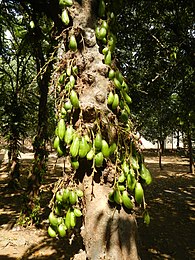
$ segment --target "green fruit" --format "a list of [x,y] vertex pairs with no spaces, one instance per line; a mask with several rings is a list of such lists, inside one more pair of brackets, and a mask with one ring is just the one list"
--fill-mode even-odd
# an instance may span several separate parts
[[112,192],[109,192],[108,196],[108,200],[112,203],[114,202],[114,191],[110,191]]
[[132,156],[131,159],[131,164],[133,168],[133,169],[138,170],[139,169],[139,165],[137,160],[138,159]]
[[146,212],[145,210],[144,215],[144,223],[147,225],[151,224],[150,223],[150,216],[147,210]]
[[129,116],[126,110],[122,110],[121,113],[120,118],[122,122],[127,123],[127,122],[129,118]]
[[56,136],[54,140],[54,144],[53,145],[54,149],[58,149],[56,148],[58,147],[60,143],[60,139],[59,136]]
[[113,52],[115,48],[116,42],[116,36],[112,34],[110,34],[108,41],[108,46],[111,52]]
[[58,135],[61,141],[62,140],[63,140],[65,135],[66,127],[66,125],[64,119],[61,118],[59,122],[58,123]]
[[70,78],[71,74],[71,70],[72,70],[71,66],[67,66],[66,71],[67,76],[69,76]]
[[70,36],[69,45],[69,49],[73,51],[76,51],[77,49],[77,43],[76,39],[74,35],[72,35]]
[[76,81],[74,76],[72,75],[71,74],[69,80],[72,87],[74,87]]
[[128,114],[129,116],[131,114],[129,106],[125,103],[124,104],[124,108],[125,110]]
[[54,229],[50,226],[48,228],[48,232],[49,236],[53,238],[57,236],[57,235]]
[[82,136],[80,141],[79,148],[79,156],[80,158],[84,158],[87,154],[88,150],[88,145],[86,140],[85,137]]
[[73,90],[72,90],[70,94],[70,98],[71,104],[72,104],[74,108],[79,108],[79,101],[77,93]]
[[122,165],[122,169],[125,175],[127,175],[128,174],[130,169],[129,164],[128,165],[125,159]]
[[69,229],[71,228],[71,213],[70,215],[71,212],[69,208],[66,214],[65,220],[65,224],[68,230]]
[[30,25],[31,29],[34,29],[35,27],[34,21],[30,21]]
[[105,56],[105,60],[104,61],[106,65],[111,65],[112,58],[111,55],[111,51],[109,50],[107,54]]
[[114,94],[114,99],[112,105],[112,109],[114,110],[118,107],[119,103],[119,98],[118,94]]
[[76,158],[72,158],[71,161],[71,165],[74,170],[77,170],[79,167],[79,162]]
[[70,215],[70,223],[71,227],[75,227],[76,223],[76,217],[73,210],[72,212],[71,210]]
[[119,183],[123,183],[126,179],[126,177],[124,173],[123,173],[119,176],[118,181]]
[[132,168],[127,176],[127,186],[130,191],[133,191],[137,182],[134,174],[131,174],[131,172]]
[[58,220],[56,216],[55,216],[53,212],[50,212],[48,219],[49,219],[49,224],[50,222],[51,226],[57,226],[58,224]]
[[123,81],[122,83],[123,91],[129,91],[129,90],[128,86],[124,80]]
[[76,65],[72,67],[72,71],[74,75],[77,75],[78,73],[78,67]]
[[[60,216],[62,211],[62,206],[60,202],[58,202],[54,209],[55,214],[58,216]],[[58,220],[58,225],[59,223],[59,218],[57,218]]]
[[70,144],[72,142],[73,138],[73,136],[74,130],[72,125],[69,125],[66,130],[64,139],[65,143]]
[[108,77],[110,78],[108,79],[112,79],[110,80],[114,79],[115,75],[115,71],[112,69],[110,69]]
[[66,150],[65,149],[65,148],[62,142],[60,142],[56,150],[57,150],[58,156],[60,156],[60,157],[64,155]]
[[107,54],[109,50],[108,47],[105,47],[102,51],[102,52],[105,56]]
[[77,203],[78,197],[76,192],[72,190],[69,192],[69,201],[71,205],[73,205]]
[[106,37],[107,32],[106,28],[102,27],[101,27],[99,31],[99,38],[102,39],[105,37]]
[[61,191],[57,191],[56,196],[57,203],[58,202],[62,202],[63,192],[63,190],[59,190]]
[[114,96],[113,92],[109,92],[108,98],[107,99],[107,103],[108,105],[112,105],[112,104],[114,100]]
[[68,12],[65,8],[62,12],[61,18],[63,23],[67,26],[70,22],[70,21]]
[[146,167],[144,163],[142,163],[141,166],[140,171],[140,175],[143,180],[145,180],[146,184],[148,185],[152,182],[152,178],[150,173],[148,169]]
[[97,39],[100,39],[99,33],[100,31],[100,27],[98,25],[95,30],[95,32]]
[[69,99],[65,102],[64,107],[67,111],[72,109],[72,104],[70,100],[71,99]]
[[70,147],[70,152],[72,156],[72,157],[76,157],[77,156],[79,151],[79,147],[80,143],[79,138],[77,135],[76,138],[75,136]]
[[118,189],[114,191],[114,196],[113,194],[114,198],[114,201],[118,204],[120,205],[122,203],[122,199],[120,191]]
[[68,92],[70,92],[70,89],[71,91],[73,87],[70,81],[69,80],[65,86],[65,90]]
[[123,78],[123,77],[120,71],[116,71],[115,75],[116,79],[121,83],[119,84],[122,84],[124,79]]
[[124,91],[123,96],[124,98],[128,104],[131,104],[132,102],[132,100],[130,96],[125,92]]
[[94,154],[94,149],[92,148],[87,154],[86,156],[87,160],[92,160],[94,158],[95,152]]
[[103,163],[103,159],[104,159],[102,152],[100,152],[96,154],[94,158],[95,160],[95,166],[97,167],[101,167]]
[[123,191],[127,188],[123,185],[119,184],[118,185],[117,187],[119,191]]
[[102,27],[104,27],[107,31],[109,27],[107,21],[103,20],[101,26]]
[[58,227],[58,232],[60,237],[64,237],[66,234],[66,226],[64,224],[60,224]]
[[64,74],[61,74],[58,80],[58,81],[60,84],[64,84],[65,79],[66,75],[66,73],[62,73]]
[[111,144],[110,149],[110,155],[112,155],[115,151],[117,147],[117,144],[115,142]]
[[110,153],[110,151],[108,143],[104,140],[102,140],[102,146],[101,151],[103,155],[105,158],[109,157]]
[[76,193],[78,197],[83,197],[83,191],[79,189],[78,190],[77,188]]
[[59,217],[57,218],[58,220],[58,226],[63,223],[64,223],[63,217]]
[[59,4],[62,9],[64,6],[72,6],[73,2],[72,0],[59,0]]
[[137,182],[135,186],[135,199],[138,204],[141,204],[143,200],[144,194],[144,193],[141,183]]
[[101,150],[102,146],[102,138],[101,133],[97,133],[95,139],[94,143],[95,141],[94,145],[95,143],[95,147],[97,150]]
[[121,90],[122,87],[120,82],[115,76],[113,80],[114,81],[114,85],[115,85],[117,89]]
[[82,215],[82,213],[80,209],[74,208],[74,215],[77,217],[81,217]]
[[99,17],[101,18],[101,17],[105,16],[105,12],[106,6],[104,1],[102,0],[100,0],[99,4],[98,13]]
[[122,194],[122,202],[125,207],[129,209],[132,209],[133,207],[133,203],[130,198],[129,199],[128,192],[127,191],[123,191]]
[[66,204],[69,200],[69,194],[70,192],[68,188],[67,188],[63,190],[62,201],[62,202]]

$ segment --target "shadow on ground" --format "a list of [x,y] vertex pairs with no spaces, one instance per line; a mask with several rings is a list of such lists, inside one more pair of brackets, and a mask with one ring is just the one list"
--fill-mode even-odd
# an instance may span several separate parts
[[163,170],[160,172],[158,165],[158,159],[157,157],[153,159],[153,163],[149,157],[147,164],[153,176],[153,182],[147,190],[145,194],[151,218],[151,222],[148,227],[144,225],[142,219],[138,219],[139,232],[141,243],[141,260],[158,259],[163,259],[188,260],[195,259],[195,194],[195,177],[191,174],[187,173],[188,169],[188,163],[180,158],[173,162],[168,162],[165,160],[163,164]]

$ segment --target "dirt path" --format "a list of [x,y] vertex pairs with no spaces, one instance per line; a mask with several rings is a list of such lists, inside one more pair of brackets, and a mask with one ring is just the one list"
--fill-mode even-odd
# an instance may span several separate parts
[[139,220],[139,229],[142,245],[142,260],[157,259],[191,260],[195,258],[195,176],[188,173],[189,168],[188,161],[184,158],[173,156],[163,156],[163,171],[159,170],[157,157],[146,156],[146,162],[152,173],[154,179],[151,185],[151,189],[147,191],[146,195],[150,210],[151,220],[149,227],[144,226],[141,220]]
[[[187,173],[188,171],[188,166],[185,158],[174,156],[163,157],[164,168],[161,172],[158,167],[158,158],[155,156],[146,156],[146,162],[152,172],[154,179],[150,189],[147,191],[146,196],[151,217],[151,224],[147,228],[143,223],[142,219],[138,217],[138,223],[141,249],[140,252],[142,260],[157,259],[164,259],[187,260],[195,259],[195,190],[195,177]],[[69,245],[69,241],[55,240],[48,238],[46,230],[47,220],[43,221],[42,225],[38,230],[33,227],[22,228],[16,224],[16,220],[19,216],[23,199],[23,191],[22,189],[17,192],[13,192],[6,189],[6,183],[7,177],[6,173],[0,173],[0,259],[5,259],[9,260],[16,259],[70,259],[81,250],[81,239],[75,240]],[[55,156],[51,155],[49,162],[49,173],[46,177],[42,189],[43,211],[43,219],[47,219],[49,209],[47,206],[52,194],[52,184],[62,173],[63,162],[59,160],[55,173],[53,167],[55,163]],[[22,186],[25,185],[25,180],[31,166],[32,154],[28,153],[22,157]]]

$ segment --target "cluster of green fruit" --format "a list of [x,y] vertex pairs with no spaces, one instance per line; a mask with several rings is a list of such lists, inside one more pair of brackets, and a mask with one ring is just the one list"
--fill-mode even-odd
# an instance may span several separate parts
[[82,213],[79,207],[79,198],[83,197],[83,192],[80,190],[70,190],[67,188],[57,191],[57,192],[55,196],[55,203],[53,209],[54,210],[50,212],[49,217],[48,216],[49,222],[48,233],[50,237],[64,237],[67,233],[70,230],[76,226],[76,221],[77,217],[81,217]]
[[114,142],[109,146],[108,142],[102,138],[100,131],[93,137],[95,138],[90,138],[88,134],[82,135],[72,127],[74,126],[70,124],[67,127],[65,121],[62,117],[58,123],[57,130],[57,135],[54,141],[54,147],[57,151],[59,156],[65,155],[68,148],[71,158],[71,164],[74,170],[79,169],[79,158],[85,158],[89,161],[94,160],[94,165],[97,167],[101,167],[103,164],[104,158],[108,158],[108,157],[113,155],[117,147],[116,143]]
[[142,185],[144,184],[148,185],[152,182],[152,178],[150,173],[149,171],[142,160],[135,156],[130,156],[127,161],[126,158],[122,163],[120,168],[121,172],[121,173],[116,182],[115,183],[113,190],[109,194],[109,201],[113,203],[113,202],[117,204],[122,205],[129,209],[133,209],[134,205],[134,200],[137,204],[139,205],[143,203],[145,203],[144,198],[144,191]]
[[69,25],[70,21],[69,14],[67,8],[68,7],[72,6],[73,5],[73,1],[71,0],[59,0],[59,5],[62,9],[63,8],[62,14],[61,17],[63,23],[67,26]]

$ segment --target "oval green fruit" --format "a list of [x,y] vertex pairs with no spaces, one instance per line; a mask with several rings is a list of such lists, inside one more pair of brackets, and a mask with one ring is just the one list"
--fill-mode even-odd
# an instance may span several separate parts
[[55,216],[53,212],[50,212],[48,219],[49,219],[49,224],[50,222],[51,226],[57,226],[58,224],[58,220],[56,216]]
[[66,126],[65,122],[63,118],[62,117],[58,123],[58,135],[61,141],[62,140],[63,140],[65,135],[66,127]]
[[79,156],[80,158],[84,158],[87,154],[88,150],[88,145],[86,140],[84,136],[82,136],[80,141],[79,148]]
[[152,181],[152,177],[149,171],[146,167],[144,163],[142,163],[141,166],[140,171],[140,175],[143,180],[145,180],[146,184],[149,185]]
[[72,87],[74,87],[76,81],[74,76],[72,75],[71,74],[69,80]]
[[109,50],[108,47],[104,47],[106,48],[103,48],[102,52],[105,56],[107,54]]
[[105,37],[106,37],[107,31],[105,27],[101,27],[99,31],[99,38],[102,39]]
[[120,118],[123,123],[127,123],[127,122],[129,118],[129,116],[126,110],[124,109],[121,111]]
[[104,16],[105,14],[106,6],[104,0],[100,0],[99,4],[98,13],[98,14],[100,18]]
[[79,189],[78,190],[77,188],[76,193],[78,197],[83,197],[83,191]]
[[107,21],[105,20],[103,20],[101,26],[102,27],[103,27],[107,30],[108,30],[108,26],[109,28]]
[[77,217],[81,217],[82,215],[82,213],[80,209],[76,208],[74,208],[74,215]]
[[112,104],[112,109],[114,110],[118,107],[119,103],[119,98],[118,94],[114,94],[114,100]]
[[114,201],[114,191],[110,191],[108,195],[108,199],[112,204]]
[[68,188],[67,188],[63,190],[62,201],[63,203],[67,204],[67,203],[69,199],[69,192],[70,192]]
[[72,125],[69,125],[66,130],[64,139],[65,143],[70,144],[72,142],[73,138],[73,136],[74,130]]
[[114,85],[115,85],[117,89],[121,90],[121,86],[122,87],[120,82],[119,81],[115,76],[113,80],[114,81]]
[[115,75],[115,71],[112,69],[110,69],[108,77],[110,78],[108,79],[112,79],[110,80],[114,79]]
[[76,225],[76,217],[73,210],[71,210],[70,215],[70,224],[72,228],[73,226],[73,229]]
[[112,58],[111,55],[111,51],[109,50],[107,54],[106,53],[104,61],[106,65],[111,65]]
[[78,197],[75,191],[71,190],[69,193],[69,201],[71,205],[73,205],[77,203]]
[[103,163],[103,159],[104,159],[102,152],[100,152],[96,154],[94,158],[95,160],[95,166],[97,167],[101,167]]
[[110,151],[108,143],[107,144],[106,140],[102,140],[102,146],[101,151],[103,155],[105,158],[109,157],[110,153]]
[[77,170],[79,167],[79,162],[76,158],[72,158],[71,161],[71,165],[74,170]]
[[120,191],[117,189],[114,191],[114,196],[113,194],[114,198],[114,201],[118,204],[120,205],[122,203],[122,199]]
[[116,79],[121,83],[119,84],[122,84],[124,79],[120,71],[116,71],[115,75]]
[[92,160],[94,157],[95,153],[93,147],[87,154],[86,156],[87,160]]
[[95,139],[94,143],[95,141],[94,145],[95,143],[95,147],[97,150],[101,150],[102,146],[102,138],[101,133],[97,133]]
[[143,200],[144,194],[144,193],[141,183],[137,182],[135,186],[135,199],[138,204],[141,204]]
[[54,229],[50,226],[48,228],[48,232],[49,236],[53,238],[57,236],[57,235]]
[[58,149],[56,148],[58,147],[60,143],[60,139],[59,136],[56,136],[54,140],[54,144],[53,145],[54,149]]
[[114,100],[114,95],[112,91],[110,92],[109,92],[107,100],[107,104],[109,105],[113,105],[112,104]]
[[56,199],[58,202],[62,202],[63,192],[63,190],[58,190],[60,191],[57,191],[56,195]]
[[66,111],[70,111],[72,108],[72,104],[70,100],[71,99],[69,99],[65,102],[64,107]]
[[64,237],[66,234],[66,226],[64,224],[60,224],[58,227],[58,232],[60,237]]
[[146,212],[145,210],[144,215],[144,223],[147,225],[151,224],[150,223],[150,216],[147,210]]
[[76,35],[72,35],[70,36],[69,45],[69,49],[75,52],[77,49],[77,42],[75,36]]
[[63,23],[67,26],[70,22],[70,21],[68,12],[65,8],[62,12],[61,18]]
[[118,181],[119,183],[123,183],[126,179],[126,177],[124,173],[123,173],[119,176]]
[[115,151],[117,147],[117,144],[115,142],[111,144],[110,147],[110,155],[112,155]]
[[122,202],[125,207],[129,209],[132,209],[133,207],[133,203],[129,197],[129,196],[127,191],[123,191],[122,194]]
[[71,104],[72,104],[74,108],[79,108],[79,101],[77,93],[73,90],[71,90],[70,97]]
[[77,137],[76,135],[73,139],[72,143],[70,147],[70,152],[72,156],[72,157],[76,157],[78,155],[80,142],[79,139],[78,135]]
[[70,210],[69,208],[66,214],[65,221],[66,228],[69,229],[71,228],[71,217]]

